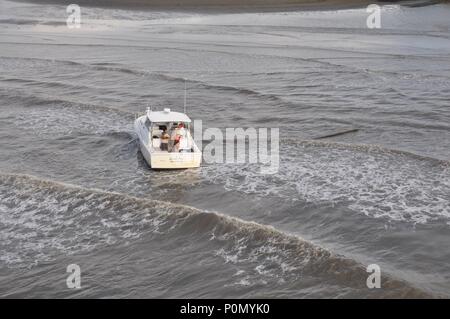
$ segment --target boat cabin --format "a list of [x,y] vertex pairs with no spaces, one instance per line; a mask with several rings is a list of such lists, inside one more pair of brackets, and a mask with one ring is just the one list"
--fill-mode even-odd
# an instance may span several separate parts
[[194,152],[193,143],[193,139],[190,132],[191,126],[191,120],[185,113],[173,112],[166,108],[162,111],[147,111],[146,118],[144,124],[148,132],[150,144],[153,152]]

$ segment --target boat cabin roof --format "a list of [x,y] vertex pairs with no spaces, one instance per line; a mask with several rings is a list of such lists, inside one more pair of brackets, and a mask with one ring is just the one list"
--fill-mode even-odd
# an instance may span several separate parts
[[192,121],[191,120],[186,114],[178,112],[173,112],[169,109],[167,108],[162,111],[147,111],[147,117],[150,121],[154,123],[156,122],[160,123],[163,122],[182,122],[189,123]]

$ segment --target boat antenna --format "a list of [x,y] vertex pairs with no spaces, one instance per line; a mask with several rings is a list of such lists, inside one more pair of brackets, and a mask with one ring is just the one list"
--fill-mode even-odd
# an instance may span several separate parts
[[185,78],[184,85],[185,83],[184,88],[184,114],[186,114],[186,80]]

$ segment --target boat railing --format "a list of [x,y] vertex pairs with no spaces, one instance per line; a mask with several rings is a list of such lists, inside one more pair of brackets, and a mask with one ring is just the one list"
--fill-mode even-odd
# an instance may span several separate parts
[[135,119],[135,120],[140,117],[146,115],[146,112],[137,112],[139,113],[134,113]]

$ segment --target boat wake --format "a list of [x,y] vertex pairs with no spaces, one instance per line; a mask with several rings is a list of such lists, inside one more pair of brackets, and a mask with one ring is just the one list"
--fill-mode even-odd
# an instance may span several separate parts
[[[8,66],[24,63],[36,65],[52,65],[53,67],[57,64],[71,68],[91,70],[112,73],[119,73],[131,75],[139,78],[146,77],[155,81],[174,82],[182,84],[186,81],[201,88],[218,90],[227,92],[231,91],[243,95],[256,98],[279,103],[286,105],[294,104],[276,95],[259,92],[252,89],[241,87],[213,84],[209,82],[186,78],[158,72],[134,69],[115,63],[93,63],[91,64],[76,62],[68,60],[52,60],[36,58],[26,58],[0,57],[0,64],[3,59]],[[6,77],[1,81],[10,82],[19,82],[23,84],[34,84],[46,85],[54,87],[58,87],[75,89],[78,87],[73,87],[70,83],[54,82],[40,82],[35,80]]]
[[261,197],[270,196],[292,202],[300,200],[315,204],[326,203],[333,205],[343,204],[356,212],[360,212],[369,217],[423,224],[433,221],[441,220],[450,225],[450,201],[447,194],[450,194],[450,162],[422,156],[399,150],[390,150],[379,146],[350,144],[314,141],[301,141],[290,139],[281,139],[282,151],[278,173],[273,175],[260,174],[261,166],[252,164],[230,164],[205,166],[201,172],[204,178],[214,183],[221,184],[228,190]]

